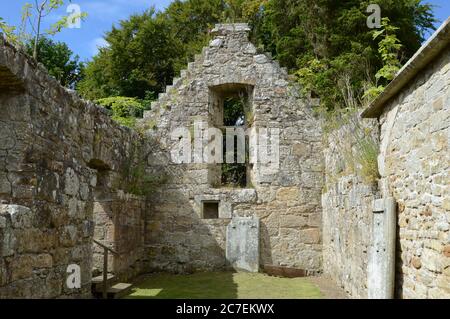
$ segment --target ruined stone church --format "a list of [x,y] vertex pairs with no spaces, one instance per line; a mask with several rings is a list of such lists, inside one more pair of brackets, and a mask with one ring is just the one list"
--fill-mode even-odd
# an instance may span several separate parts
[[[188,273],[213,270],[262,271],[292,271],[305,277],[326,273],[353,298],[450,298],[450,23],[448,19],[400,72],[384,93],[363,112],[360,121],[370,123],[379,144],[378,162],[380,178],[377,184],[367,184],[355,174],[342,174],[332,178],[344,157],[334,140],[323,132],[321,120],[313,111],[314,101],[301,95],[298,87],[289,81],[288,73],[269,54],[259,51],[249,40],[250,28],[245,24],[221,24],[212,31],[213,39],[145,113],[136,130],[123,127],[113,122],[106,110],[80,98],[75,92],[63,88],[44,68],[4,39],[0,42],[0,298],[31,298],[90,297],[95,277],[112,275],[126,282],[143,273],[156,272]],[[212,138],[223,139],[220,132],[232,132],[232,142],[242,143],[244,160],[238,165],[202,160]],[[248,160],[257,147],[269,150],[269,161]],[[242,101],[242,110],[230,119],[229,102]],[[193,148],[184,148],[182,160],[173,160],[183,139]],[[68,277],[78,271],[81,277],[79,286],[68,284]],[[227,180],[228,169],[238,176],[238,185]],[[253,139],[249,132],[265,132],[270,137]],[[208,135],[208,128],[217,128],[215,136]],[[240,141],[239,132],[247,132]],[[215,156],[218,150],[205,155]]]

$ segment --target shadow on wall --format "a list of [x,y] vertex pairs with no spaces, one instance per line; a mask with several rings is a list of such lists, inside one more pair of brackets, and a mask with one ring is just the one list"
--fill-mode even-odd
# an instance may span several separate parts
[[[149,162],[151,166],[146,173],[152,175],[165,174],[167,182],[150,194],[146,230],[146,246],[148,261],[146,270],[158,272],[162,271],[174,273],[192,273],[198,271],[223,270],[228,268],[225,255],[226,235],[226,228],[231,220],[227,218],[205,219],[199,213],[201,209],[193,198],[197,195],[205,193],[209,188],[207,184],[199,183],[201,173],[189,175],[186,164],[170,164],[168,155],[165,151],[158,148],[153,151]],[[199,163],[199,172],[203,167]]]
[[[403,293],[404,277],[403,268],[402,257],[402,252],[400,238],[400,227],[397,219],[396,236],[396,254],[395,258],[396,266],[395,279],[394,277],[395,283],[395,288],[394,297],[398,299],[402,299]],[[399,212],[399,207],[397,207],[397,212]]]
[[[90,167],[97,170],[97,182],[94,191],[94,220],[95,224],[94,239],[105,244],[116,251],[120,255],[108,254],[108,272],[113,273],[124,280],[134,277],[142,272],[142,262],[144,242],[145,206],[145,199],[131,194],[128,194],[120,190],[116,190],[114,186],[116,177],[113,172],[109,170],[108,166],[99,160],[90,161]],[[93,257],[94,275],[99,275],[103,269],[103,262],[104,250],[93,242]]]
[[261,221],[260,222],[260,265],[261,267],[265,265],[272,265],[273,261],[271,251],[272,251],[269,231],[266,225],[266,224]]

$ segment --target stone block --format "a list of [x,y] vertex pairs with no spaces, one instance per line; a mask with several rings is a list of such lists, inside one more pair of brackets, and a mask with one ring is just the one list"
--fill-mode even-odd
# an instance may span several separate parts
[[74,246],[76,243],[78,239],[77,234],[77,229],[74,225],[70,225],[64,227],[60,235],[60,242],[63,247],[67,247]]
[[309,229],[305,229],[300,231],[300,234],[299,232],[301,242],[305,243],[306,244],[316,244],[320,243],[321,240],[320,231],[318,228],[311,228]]
[[258,272],[259,268],[260,250],[259,246],[260,238],[260,226],[259,219],[255,217],[234,217],[231,222],[227,227],[227,232],[226,259],[234,269],[243,271]]
[[308,225],[308,217],[293,215],[285,215],[278,217],[280,220],[280,227],[287,228],[297,228],[299,229]]
[[298,187],[290,187],[288,188],[281,188],[277,191],[276,198],[277,200],[282,201],[295,201],[299,199],[300,195],[300,193]]
[[435,272],[440,272],[444,269],[442,269],[442,265],[441,258],[444,258],[436,252],[432,250],[428,249],[425,249],[423,254],[422,257],[422,263],[424,267],[430,271]]
[[450,258],[450,245],[446,245],[443,249],[443,253],[445,257]]
[[66,171],[65,176],[65,194],[72,196],[76,196],[77,195],[79,190],[80,184],[79,178],[77,174],[73,169],[69,167]]
[[32,226],[33,219],[33,215],[31,210],[27,207],[18,205],[0,205],[0,214],[5,215],[9,214],[11,219],[12,226],[15,228],[28,228]]
[[1,216],[0,214],[0,228],[6,228],[7,224],[7,221],[5,216]]
[[233,203],[251,203],[255,202],[257,198],[257,194],[255,189],[236,189],[238,190],[233,190],[231,193],[231,199]]
[[51,268],[53,265],[53,259],[51,255],[49,254],[41,254],[35,257],[34,256],[33,267],[38,268]]
[[3,231],[3,235],[1,245],[1,250],[0,248],[1,255],[0,257],[5,257],[14,255],[15,252],[17,248],[17,242],[16,238],[12,229],[6,229],[4,230]]
[[33,257],[30,255],[22,255],[24,256],[19,256],[14,258],[11,263],[10,266],[11,276],[11,280],[13,281],[21,279],[25,279],[31,277],[33,273]]
[[295,143],[293,146],[293,154],[296,156],[301,157],[310,155],[311,150],[311,146],[305,143]]
[[411,261],[411,265],[416,269],[420,269],[422,267],[422,263],[420,258],[418,257],[413,257]]
[[0,194],[10,194],[12,189],[11,187],[11,183],[9,182],[7,178],[7,174],[0,172]]

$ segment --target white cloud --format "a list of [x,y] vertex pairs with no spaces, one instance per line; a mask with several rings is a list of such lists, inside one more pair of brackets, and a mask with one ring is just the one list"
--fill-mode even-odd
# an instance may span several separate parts
[[95,38],[95,39],[91,41],[90,47],[92,56],[94,56],[98,54],[100,48],[108,47],[109,45],[107,41],[104,38],[100,37],[99,38]]

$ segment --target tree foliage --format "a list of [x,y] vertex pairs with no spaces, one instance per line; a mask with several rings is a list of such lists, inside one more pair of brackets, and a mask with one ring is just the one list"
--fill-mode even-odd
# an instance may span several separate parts
[[401,67],[401,63],[399,59],[399,53],[402,47],[402,45],[396,35],[398,28],[390,25],[390,21],[389,18],[383,18],[382,23],[382,29],[373,32],[373,39],[375,40],[380,38],[378,52],[383,62],[383,66],[375,75],[375,83],[369,86],[364,95],[371,100],[377,97],[385,89],[385,85],[393,79]]
[[[162,92],[164,88],[209,40],[209,31],[216,22],[249,22],[253,28],[252,40],[262,49],[270,52],[297,77],[305,92],[321,98],[322,106],[329,110],[346,106],[351,101],[361,102],[368,84],[377,82],[381,83],[390,80],[382,74],[392,66],[380,50],[382,33],[374,40],[374,32],[366,26],[367,16],[366,10],[369,4],[378,3],[382,9],[382,16],[389,19],[389,27],[395,28],[396,45],[402,43],[397,56],[400,63],[404,63],[420,46],[424,39],[424,33],[433,27],[432,7],[420,0],[313,0],[175,0],[162,12],[156,12],[153,8],[141,14],[132,16],[106,34],[105,38],[109,46],[101,50],[86,69],[86,77],[79,86],[80,93],[89,98],[96,99],[111,96],[126,96],[143,98],[150,92]],[[394,40],[391,36],[383,41]]]
[[[69,25],[69,23],[74,23],[76,19],[81,19],[85,18],[87,14],[83,13],[72,15],[67,15],[62,17],[54,23],[51,26],[48,30],[42,30],[42,21],[53,12],[63,6],[66,1],[62,0],[36,0],[32,3],[26,2],[22,9],[22,24],[18,35],[22,42],[29,42],[32,38],[34,39],[33,44],[32,56],[36,59],[38,59],[40,38],[43,36],[51,36],[56,34]],[[28,32],[27,27],[29,27],[31,32]],[[66,2],[72,2],[70,0]]]
[[176,0],[163,12],[156,12],[154,8],[150,9],[139,15],[133,15],[127,20],[121,21],[119,26],[114,28],[104,36],[109,47],[101,49],[99,53],[87,67],[86,78],[79,86],[79,91],[87,98],[94,99],[112,96],[126,96],[144,98],[151,92],[162,92],[176,74],[186,66],[208,41],[208,32],[219,19],[223,8],[221,0],[198,0],[182,1]]
[[145,109],[145,106],[143,102],[135,98],[118,96],[116,97],[112,97],[100,99],[95,102],[104,107],[112,112],[112,118],[117,122],[122,125],[130,127],[134,127],[136,123],[136,118],[142,117]]
[[[39,40],[38,47],[39,54],[37,61],[42,63],[47,69],[50,75],[54,76],[62,85],[70,88],[74,88],[76,84],[82,77],[84,66],[83,62],[79,62],[79,57],[73,54],[65,42],[57,42],[45,37],[41,37]],[[34,49],[34,41],[32,40],[26,44],[27,53],[31,55]]]

